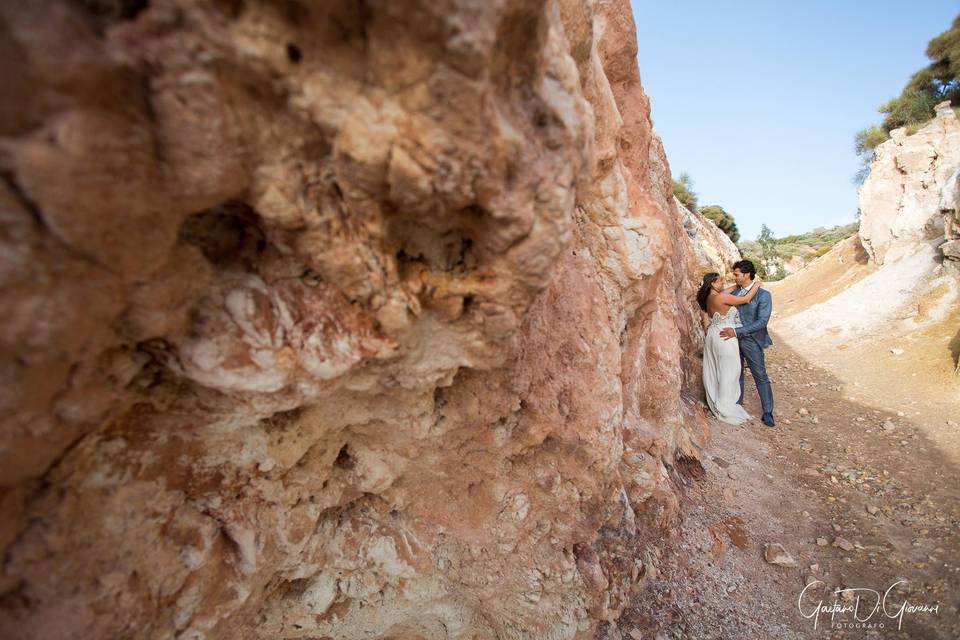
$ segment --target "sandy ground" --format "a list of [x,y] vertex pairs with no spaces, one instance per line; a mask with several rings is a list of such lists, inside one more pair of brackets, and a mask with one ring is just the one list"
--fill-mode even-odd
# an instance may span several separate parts
[[[957,462],[960,402],[942,397],[936,406],[918,402],[907,385],[893,390],[881,371],[842,359],[811,361],[802,357],[774,332],[775,345],[766,352],[776,400],[777,428],[768,428],[756,420],[741,428],[716,422],[701,478],[687,478],[684,523],[670,536],[659,575],[615,626],[604,629],[603,637],[666,639],[863,638],[878,637],[960,639],[960,466]],[[780,566],[764,561],[766,544],[781,543],[797,566]],[[745,406],[759,417],[759,400],[748,374]],[[811,617],[819,605],[847,610]],[[905,602],[914,609],[898,614]]]

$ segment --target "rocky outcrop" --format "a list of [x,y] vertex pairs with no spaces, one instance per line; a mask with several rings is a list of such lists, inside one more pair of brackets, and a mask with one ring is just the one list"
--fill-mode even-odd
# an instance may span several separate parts
[[[916,243],[939,244],[955,241],[960,232],[956,227],[955,187],[960,160],[960,124],[949,102],[938,105],[936,118],[910,136],[903,128],[891,131],[891,139],[877,147],[869,175],[859,191],[861,221],[859,233],[863,246],[876,264],[881,265],[890,257],[894,260],[914,252]],[[948,244],[940,253],[949,257],[954,245]]]
[[[950,254],[956,234],[956,183],[960,160],[960,123],[948,103],[939,105],[936,118],[910,136],[904,128],[892,131],[892,139],[878,146],[869,176],[859,191],[861,215],[857,248],[844,243],[786,280],[776,290],[789,298],[806,297],[816,301],[780,320],[784,334],[808,342],[813,338],[823,347],[855,341],[915,339],[918,345],[931,343],[932,337],[947,344],[956,330],[951,319],[960,300],[960,280]],[[861,268],[858,260],[848,259],[862,247],[868,269]],[[938,358],[949,356],[949,350],[940,344],[930,349],[938,352]],[[913,333],[929,328],[922,336]]]
[[733,263],[741,259],[740,251],[731,239],[710,220],[698,212],[689,211],[678,199],[674,198],[674,203],[680,215],[695,255],[698,271],[694,279],[698,284],[703,273],[713,271],[721,274],[730,273]]
[[694,406],[698,376],[688,281],[693,257],[671,199],[670,173],[638,78],[634,22],[626,0],[360,3],[154,2],[6,2],[0,39],[9,64],[2,115],[2,393],[0,626],[24,638],[587,638],[618,612],[656,567],[662,541],[678,515],[677,476],[695,471],[706,424]]

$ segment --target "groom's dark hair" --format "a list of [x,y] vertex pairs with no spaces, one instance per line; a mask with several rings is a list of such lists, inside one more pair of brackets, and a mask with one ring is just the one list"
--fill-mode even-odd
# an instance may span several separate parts
[[752,261],[748,260],[741,260],[734,263],[732,267],[733,269],[738,270],[742,273],[750,275],[751,280],[754,280],[756,275],[756,270],[755,266]]

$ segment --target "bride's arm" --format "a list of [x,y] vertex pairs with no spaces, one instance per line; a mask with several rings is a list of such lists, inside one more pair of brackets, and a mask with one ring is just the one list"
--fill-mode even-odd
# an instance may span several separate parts
[[741,296],[737,296],[727,293],[722,293],[718,294],[718,300],[726,304],[733,305],[741,305],[750,302],[760,289],[761,284],[759,276],[756,276],[754,285],[746,295]]

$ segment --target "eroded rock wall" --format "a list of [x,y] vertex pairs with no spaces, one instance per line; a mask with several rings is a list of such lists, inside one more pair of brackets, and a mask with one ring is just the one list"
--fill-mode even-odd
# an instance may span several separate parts
[[626,0],[359,3],[190,2],[31,2],[3,4],[0,43],[10,63],[2,109],[2,378],[0,626],[26,638],[590,638],[655,571],[661,542],[678,516],[677,480],[696,469],[706,425],[691,399],[698,390],[689,274],[694,257],[671,199],[670,173],[638,79],[634,22]]
[[[859,190],[861,217],[859,234],[863,245],[876,265],[883,265],[889,255],[893,261],[915,252],[917,243],[937,245],[957,239],[960,234],[956,224],[955,187],[960,166],[960,122],[948,102],[938,105],[936,118],[909,136],[904,128],[891,131],[891,139],[877,147],[868,178]],[[951,258],[949,246],[939,252]]]
[[741,259],[741,254],[735,243],[714,223],[699,212],[691,211],[685,207],[674,197],[674,204],[681,217],[682,221],[695,255],[697,271],[693,275],[695,283],[699,284],[704,273],[711,271],[729,275],[732,270],[732,264]]

